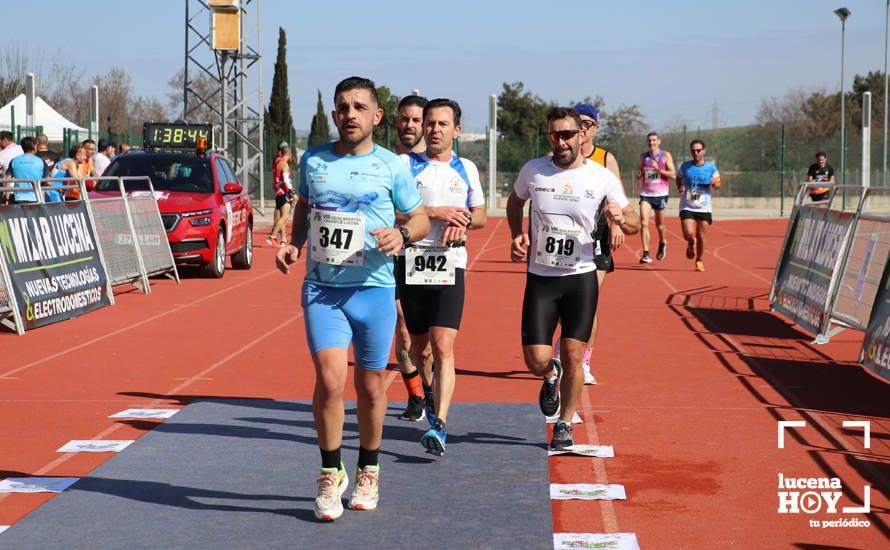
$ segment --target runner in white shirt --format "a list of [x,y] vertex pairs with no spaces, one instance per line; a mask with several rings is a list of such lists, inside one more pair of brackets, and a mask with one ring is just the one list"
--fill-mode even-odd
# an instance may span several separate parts
[[[406,407],[399,417],[404,420],[417,422],[423,419],[427,398],[432,395],[431,387],[421,380],[421,372],[412,362],[410,355],[410,336],[405,323],[398,287],[396,287],[396,299],[397,319],[395,335],[395,355],[408,396]],[[423,137],[423,109],[428,100],[424,97],[416,95],[408,95],[399,101],[396,119],[396,126],[399,142],[395,148],[396,154],[421,153],[427,149]],[[397,221],[402,216],[397,212]]]
[[[454,343],[460,324],[464,300],[464,273],[467,266],[466,235],[468,229],[478,229],[486,224],[485,202],[476,166],[470,160],[457,157],[452,150],[453,141],[460,135],[460,106],[452,100],[440,98],[429,101],[423,110],[423,131],[427,152],[401,155],[408,165],[430,219],[430,231],[425,238],[406,248],[397,260],[397,284],[407,327],[411,337],[411,360],[420,368],[425,387],[432,385],[432,399],[426,399],[427,419],[432,427],[421,437],[421,443],[431,453],[440,455],[445,453],[446,423],[455,384]],[[435,383],[432,378],[430,352],[437,369]]]
[[[574,109],[554,108],[547,115],[552,156],[531,160],[523,166],[507,203],[507,216],[512,236],[511,259],[516,262],[528,262],[528,269],[522,315],[522,340],[525,363],[529,371],[545,378],[538,400],[542,411],[547,417],[559,413],[550,447],[559,450],[573,447],[571,420],[577,406],[583,386],[582,359],[584,348],[591,332],[598,296],[595,256],[600,243],[592,236],[596,229],[602,200],[607,197],[607,213],[626,235],[639,231],[639,217],[626,197],[620,182],[609,170],[580,156],[580,117]],[[557,321],[562,325],[561,360],[566,362],[564,378],[560,359],[552,358],[552,340]],[[532,202],[528,232],[523,229],[523,208],[530,198]]]

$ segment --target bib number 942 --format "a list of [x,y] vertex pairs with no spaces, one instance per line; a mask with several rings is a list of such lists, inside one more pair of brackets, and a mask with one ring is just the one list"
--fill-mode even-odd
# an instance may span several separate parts
[[448,247],[436,246],[414,246],[406,249],[405,255],[406,265],[406,285],[455,285],[455,266],[454,250]]

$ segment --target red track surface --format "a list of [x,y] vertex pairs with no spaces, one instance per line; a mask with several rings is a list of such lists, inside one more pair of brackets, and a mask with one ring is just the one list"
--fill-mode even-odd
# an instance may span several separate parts
[[[890,542],[890,386],[855,364],[862,335],[846,330],[824,347],[810,345],[810,338],[768,310],[767,293],[785,226],[784,220],[718,221],[708,236],[705,273],[696,273],[683,255],[677,219],[670,219],[668,259],[644,267],[637,264],[639,240],[633,236],[616,256],[618,270],[607,277],[600,303],[601,330],[593,361],[599,385],[586,387],[580,413],[586,422],[575,427],[575,442],[614,445],[614,459],[550,458],[553,483],[621,483],[627,488],[627,501],[555,501],[554,532],[635,532],[642,548],[880,548]],[[222,281],[186,277],[180,287],[167,280],[154,281],[152,296],[132,291],[117,296],[117,304],[75,320],[36,330],[23,337],[0,334],[0,476],[85,476],[110,456],[98,453],[64,454],[55,450],[71,439],[133,439],[152,427],[155,421],[115,421],[107,416],[129,407],[184,406],[197,397],[237,397],[310,400],[313,378],[296,292],[304,270],[285,278],[272,269],[272,248],[257,248],[253,271],[228,271]],[[464,324],[457,342],[457,401],[535,402],[540,381],[529,375],[522,364],[518,336],[523,277],[522,266],[506,261],[508,236],[505,219],[491,218],[488,228],[473,234]],[[838,506],[861,506],[864,485],[871,485],[871,514],[778,514],[778,473],[791,477],[840,477],[845,489]],[[0,525],[14,523],[51,497],[47,495],[0,494]],[[870,528],[814,528],[808,522],[855,517],[872,523]],[[787,431],[784,449],[777,449],[777,420],[805,420],[809,427]],[[843,420],[871,420],[871,449],[864,449],[861,431],[840,426]],[[406,399],[395,371],[391,373],[390,399]]]

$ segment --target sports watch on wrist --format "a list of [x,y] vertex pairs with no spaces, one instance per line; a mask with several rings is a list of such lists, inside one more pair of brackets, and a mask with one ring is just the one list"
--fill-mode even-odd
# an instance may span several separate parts
[[405,226],[397,226],[397,228],[403,240],[403,245],[407,245],[409,243],[410,235],[410,234],[408,230]]

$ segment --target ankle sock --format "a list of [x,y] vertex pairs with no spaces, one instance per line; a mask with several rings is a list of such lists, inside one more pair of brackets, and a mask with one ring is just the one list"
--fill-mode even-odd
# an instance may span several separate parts
[[320,448],[321,457],[322,459],[322,468],[339,468],[341,465],[341,448],[339,447],[335,449],[330,451],[324,450]]
[[362,469],[366,466],[376,466],[379,462],[379,448],[374,450],[368,450],[362,447],[359,448],[358,468]]
[[424,391],[421,384],[420,371],[416,370],[411,373],[406,374],[404,373],[401,374],[404,385],[409,395],[424,398]]

